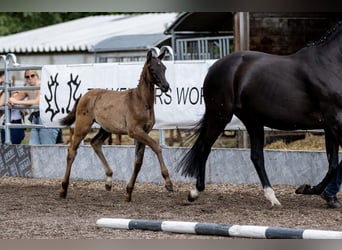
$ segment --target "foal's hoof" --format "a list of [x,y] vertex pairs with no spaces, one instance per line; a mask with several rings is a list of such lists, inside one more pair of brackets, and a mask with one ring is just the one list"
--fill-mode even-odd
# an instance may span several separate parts
[[126,195],[125,202],[131,202],[131,195]]
[[59,195],[61,199],[62,198],[65,199],[66,197],[66,193],[67,195],[66,191],[62,190]]
[[297,194],[301,194],[308,195],[315,194],[314,190],[310,185],[306,184],[303,185],[296,189],[295,193]]
[[112,185],[106,184],[105,187],[106,191],[111,191],[112,187]]
[[169,192],[173,192],[174,191],[173,186],[174,185],[165,185],[165,187]]

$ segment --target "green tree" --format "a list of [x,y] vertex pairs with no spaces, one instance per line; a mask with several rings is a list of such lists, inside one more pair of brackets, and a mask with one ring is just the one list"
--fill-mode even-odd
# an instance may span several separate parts
[[45,12],[12,12],[10,13],[0,12],[0,36],[3,36],[11,34],[25,31],[42,27],[55,24],[72,20],[80,18],[87,16],[96,15],[119,14],[120,13],[106,12]]

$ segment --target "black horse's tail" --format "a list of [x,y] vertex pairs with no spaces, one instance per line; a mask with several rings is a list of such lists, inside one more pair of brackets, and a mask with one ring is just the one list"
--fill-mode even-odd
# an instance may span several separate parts
[[191,137],[197,137],[195,142],[191,149],[187,152],[181,160],[177,168],[177,171],[181,171],[181,174],[186,177],[193,177],[197,178],[197,182],[196,186],[199,191],[203,191],[205,186],[204,181],[205,183],[205,172],[206,162],[210,152],[212,144],[208,142],[207,137],[206,139],[208,126],[207,120],[205,115],[201,120],[196,126],[194,135]]
[[67,116],[61,119],[60,122],[61,125],[69,126],[73,124],[75,122],[76,118],[76,110],[78,103],[80,99],[81,98],[78,98],[75,103],[71,111],[71,112],[68,113]]

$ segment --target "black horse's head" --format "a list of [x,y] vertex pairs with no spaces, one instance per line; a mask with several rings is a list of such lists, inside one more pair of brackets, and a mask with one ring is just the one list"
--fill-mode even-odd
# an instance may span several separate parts
[[149,50],[147,54],[147,58],[146,63],[148,70],[150,78],[154,84],[158,86],[161,90],[163,92],[167,92],[169,89],[169,84],[165,77],[166,67],[162,62],[163,57],[164,58],[166,51],[164,50],[160,55],[156,56],[153,54],[153,50]]

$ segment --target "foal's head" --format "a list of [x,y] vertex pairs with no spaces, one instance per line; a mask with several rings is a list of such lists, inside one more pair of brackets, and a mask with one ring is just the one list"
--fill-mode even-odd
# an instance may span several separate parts
[[160,88],[162,92],[167,92],[169,89],[169,84],[165,76],[166,67],[165,66],[161,61],[165,55],[165,52],[161,53],[158,57],[153,56],[152,52],[150,49],[147,54],[147,59],[145,65],[147,69],[148,78],[156,85]]

